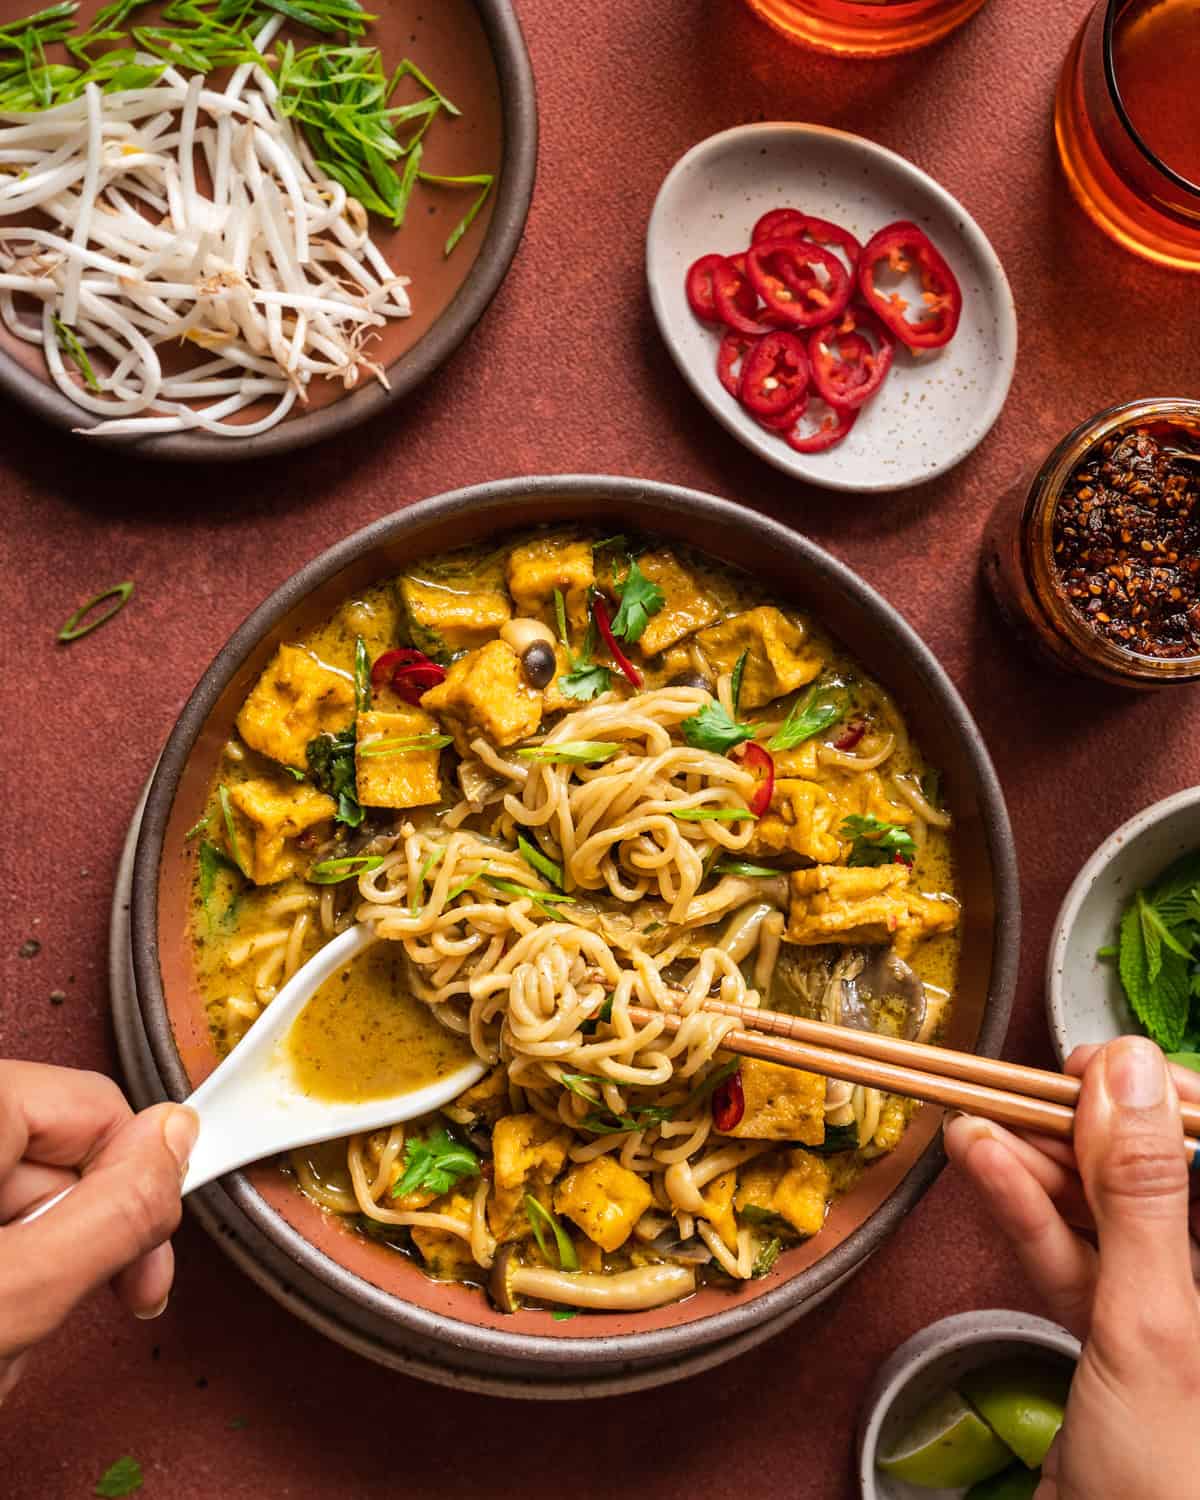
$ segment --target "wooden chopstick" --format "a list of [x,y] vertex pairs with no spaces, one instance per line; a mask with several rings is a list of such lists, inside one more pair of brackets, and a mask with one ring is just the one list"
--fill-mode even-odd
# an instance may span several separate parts
[[[1074,1132],[1074,1109],[1064,1099],[1063,1083],[1072,1085],[1069,1098],[1078,1098],[1078,1080],[1020,1065],[771,1012],[711,1000],[703,1009],[741,1019],[744,1026],[725,1035],[721,1049],[963,1111],[1011,1127],[1069,1141]],[[675,1033],[684,1019],[677,1014],[630,1006],[629,1017],[641,1025],[660,1018],[668,1032]],[[1185,1141],[1193,1166],[1200,1165],[1200,1142],[1190,1137]],[[1198,1111],[1191,1105],[1184,1110],[1186,1130],[1195,1130]],[[1049,1097],[1031,1092],[1043,1080],[1047,1081]],[[829,1047],[807,1039],[814,1036],[837,1045]],[[1002,1086],[1012,1077],[1016,1086]]]

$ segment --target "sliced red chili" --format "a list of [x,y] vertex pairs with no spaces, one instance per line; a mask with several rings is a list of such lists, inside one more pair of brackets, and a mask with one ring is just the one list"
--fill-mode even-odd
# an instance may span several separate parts
[[[954,336],[962,311],[962,293],[956,277],[942,255],[917,225],[901,220],[878,231],[865,245],[858,267],[859,288],[867,304],[902,342],[912,349],[926,349],[944,346]],[[885,264],[899,274],[913,269],[921,279],[923,308],[920,318],[914,322],[905,316],[909,305],[897,292],[886,293],[877,286],[877,270]]]
[[760,818],[770,806],[775,782],[775,764],[773,758],[765,748],[751,740],[742,746],[742,760],[756,777],[757,785],[748,805],[750,812]]
[[[889,372],[893,362],[895,345],[891,335],[876,316],[864,307],[852,305],[838,322],[817,330],[809,338],[808,350],[814,388],[830,404],[859,408],[875,395]],[[872,346],[867,333],[874,336],[876,343]]]
[[729,327],[743,333],[760,335],[771,331],[770,326],[756,319],[757,301],[754,287],[733,259],[725,258],[719,266],[712,268],[711,279],[714,307],[719,319]]
[[811,454],[825,451],[839,444],[849,433],[860,414],[861,408],[854,408],[826,403],[829,408],[814,430],[802,435],[796,428],[785,433],[785,440],[794,451],[804,454]]
[[761,338],[744,358],[738,396],[743,405],[756,416],[777,416],[795,404],[808,385],[809,375],[809,361],[803,340],[793,333],[780,331],[770,333]]
[[741,377],[741,363],[747,353],[754,345],[757,336],[745,334],[731,329],[724,334],[718,351],[717,366],[718,376],[725,389],[733,396],[738,397]]
[[387,686],[409,703],[416,704],[423,693],[442,682],[446,676],[446,670],[421,651],[410,648],[396,648],[381,654],[371,666],[371,686],[377,691]]
[[689,269],[685,279],[685,290],[690,307],[697,318],[710,323],[721,323],[721,318],[714,305],[712,280],[714,271],[725,258],[714,253],[700,257]]
[[639,688],[644,684],[641,673],[625,655],[614,637],[607,608],[603,600],[597,595],[593,600],[592,609],[593,615],[601,636],[614,662],[622,673],[634,687]]
[[835,246],[845,253],[853,272],[863,248],[856,236],[836,223],[790,208],[770,210],[757,221],[751,235],[752,244],[775,238],[787,239],[792,238],[811,240],[824,246]]
[[791,429],[805,413],[810,397],[810,392],[806,389],[795,403],[785,411],[776,416],[770,416],[754,413],[755,419],[762,427],[779,432],[783,432]]
[[[850,275],[840,259],[814,242],[779,238],[754,244],[746,255],[746,270],[749,281],[772,313],[796,326],[813,327],[835,319],[847,306],[853,287]],[[823,283],[819,274],[823,271],[826,279]]]
[[743,1119],[745,1112],[745,1096],[739,1069],[721,1082],[713,1092],[711,1103],[711,1111],[714,1126],[718,1131],[727,1132],[735,1128]]
[[851,750],[863,739],[866,731],[866,724],[864,720],[859,719],[851,721],[844,733],[834,742],[834,749],[844,752]]

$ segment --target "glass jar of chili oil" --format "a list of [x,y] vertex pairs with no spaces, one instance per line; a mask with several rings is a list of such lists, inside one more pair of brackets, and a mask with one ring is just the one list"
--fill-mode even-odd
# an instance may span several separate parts
[[[1066,670],[1125,686],[1144,688],[1200,680],[1200,401],[1160,397],[1114,406],[1081,424],[1062,440],[1036,471],[999,501],[984,538],[983,572],[1007,621],[1041,657]],[[1171,454],[1196,452],[1194,463]]]

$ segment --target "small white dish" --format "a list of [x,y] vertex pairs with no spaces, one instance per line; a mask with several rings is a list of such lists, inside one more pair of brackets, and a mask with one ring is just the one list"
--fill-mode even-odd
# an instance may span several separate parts
[[[1015,305],[1005,273],[986,236],[960,203],[915,164],[870,140],[838,130],[809,124],[765,123],[732,128],[701,141],[675,164],[659,190],[649,221],[646,256],[651,303],[664,341],[689,385],[718,420],[749,449],[788,474],[837,491],[880,492],[902,489],[934,478],[964,459],[989,431],[1005,402],[1015,366],[1017,334]],[[891,221],[912,220],[925,230],[951,266],[963,290],[964,306],[958,331],[949,345],[918,357],[898,346],[894,365],[878,395],[867,404],[849,436],[835,448],[811,456],[794,452],[779,435],[763,429],[720,384],[715,370],[719,333],[695,319],[683,290],[687,268],[704,253],[736,254],[747,247],[754,222],[768,209],[792,206],[842,225],[864,241]]]
[[1200,787],[1191,787],[1149,806],[1120,827],[1104,841],[1083,866],[1067,894],[1057,917],[1048,957],[1046,984],[1048,1016],[1052,1040],[1061,1063],[1078,1044],[1108,1042],[1119,1036],[1141,1031],[1124,995],[1115,963],[1097,958],[1098,950],[1115,942],[1121,913],[1136,890],[1151,882],[1181,855],[1200,848]]
[[920,1489],[876,1469],[877,1455],[891,1451],[927,1403],[951,1387],[968,1371],[1012,1358],[1027,1358],[1061,1366],[1075,1366],[1081,1351],[1080,1342],[1057,1324],[1035,1316],[1012,1311],[989,1310],[969,1312],[948,1317],[917,1333],[892,1354],[878,1372],[861,1409],[858,1436],[858,1475],[862,1500],[959,1500],[965,1491]]

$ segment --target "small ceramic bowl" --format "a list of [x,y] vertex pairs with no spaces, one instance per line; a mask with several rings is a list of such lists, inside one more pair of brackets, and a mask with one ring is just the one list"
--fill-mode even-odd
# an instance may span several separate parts
[[878,1454],[890,1452],[928,1402],[954,1385],[966,1372],[1011,1358],[1023,1358],[1072,1369],[1081,1352],[1080,1342],[1057,1324],[1032,1315],[1002,1310],[972,1311],[948,1317],[917,1333],[892,1354],[878,1372],[862,1406],[858,1436],[858,1476],[862,1500],[958,1500],[962,1490],[921,1490],[876,1468]]
[[[657,196],[647,231],[647,271],[651,300],[662,336],[682,374],[713,415],[744,445],[782,471],[826,488],[864,492],[899,490],[933,478],[964,459],[990,430],[1006,399],[1015,364],[1018,330],[1012,292],[995,251],[964,207],[916,165],[872,141],[834,129],[806,124],[764,123],[728,129],[696,145],[671,169]],[[864,408],[850,435],[838,447],[811,456],[794,452],[778,434],[763,429],[720,384],[715,370],[719,335],[692,315],[684,290],[685,273],[693,261],[708,251],[731,255],[746,249],[754,223],[768,209],[793,206],[840,224],[864,241],[893,220],[912,220],[925,230],[949,263],[963,289],[964,311],[952,343],[918,357],[898,345],[894,365],[879,393]]]
[[1069,890],[1058,915],[1049,952],[1046,987],[1051,1038],[1061,1063],[1078,1044],[1106,1042],[1141,1030],[1126,1001],[1114,963],[1097,957],[1098,950],[1115,942],[1121,914],[1134,891],[1152,881],[1180,856],[1200,847],[1200,787],[1191,787],[1153,804],[1119,827],[1087,860]]

